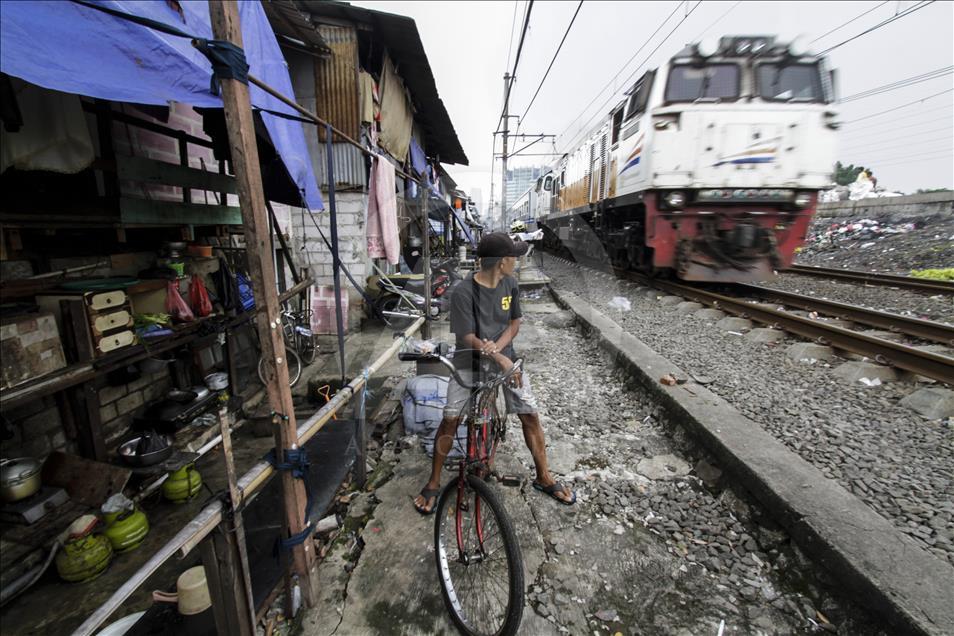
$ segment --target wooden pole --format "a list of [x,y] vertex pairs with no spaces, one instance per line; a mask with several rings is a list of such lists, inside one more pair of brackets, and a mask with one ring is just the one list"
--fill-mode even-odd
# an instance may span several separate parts
[[421,212],[423,216],[423,249],[424,303],[424,315],[425,321],[421,330],[422,337],[426,340],[431,338],[430,314],[431,296],[431,277],[430,248],[431,228],[428,210],[428,204],[429,194],[425,186],[420,186],[420,192]]
[[[268,227],[268,221],[251,109],[248,86],[234,79],[222,79],[220,83],[233,165],[235,171],[245,234],[249,271],[257,305],[265,310],[257,314],[257,325],[264,363],[266,389],[271,409],[283,417],[275,432],[276,456],[284,463],[285,450],[297,448],[296,418],[290,389],[280,317],[280,313]],[[317,598],[317,580],[315,552],[310,540],[292,548],[291,570],[286,573],[286,590],[290,591],[293,577],[297,576],[305,603],[312,606]],[[284,537],[300,533],[306,527],[305,511],[307,498],[303,482],[294,478],[289,471],[282,471]],[[209,8],[214,38],[243,46],[237,4],[232,0],[210,0]]]

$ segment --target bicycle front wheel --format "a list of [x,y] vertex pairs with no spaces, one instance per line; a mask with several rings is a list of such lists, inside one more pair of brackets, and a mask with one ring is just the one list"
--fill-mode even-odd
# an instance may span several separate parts
[[[291,348],[287,346],[285,348],[285,361],[286,359],[289,378],[289,386],[294,387],[300,379],[302,372],[302,365],[301,360],[296,352]],[[258,366],[258,375],[263,385],[266,383],[264,370],[265,366],[264,359],[260,358]]]
[[521,621],[524,604],[524,575],[522,557],[514,528],[494,490],[484,481],[473,475],[469,475],[461,488],[459,477],[446,486],[438,503],[435,522],[435,541],[437,565],[445,603],[454,623],[463,634],[478,636],[510,636],[516,633]]

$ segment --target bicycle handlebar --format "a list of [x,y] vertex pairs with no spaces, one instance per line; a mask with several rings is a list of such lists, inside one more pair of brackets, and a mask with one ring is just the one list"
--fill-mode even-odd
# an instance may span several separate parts
[[[463,387],[469,390],[482,387],[481,383],[470,384],[464,381],[458,372],[452,361],[445,356],[434,353],[398,352],[398,359],[402,361],[435,361],[439,362],[449,370],[456,381]],[[501,384],[506,381],[522,368],[523,359],[519,358],[507,372],[498,376],[486,384],[488,385],[496,383]]]

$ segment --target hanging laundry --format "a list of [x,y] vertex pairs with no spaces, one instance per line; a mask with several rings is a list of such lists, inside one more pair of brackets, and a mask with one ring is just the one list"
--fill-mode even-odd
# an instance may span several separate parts
[[393,165],[382,157],[374,156],[370,179],[367,227],[367,237],[368,257],[373,258],[386,258],[388,263],[397,266],[400,256],[400,247],[395,184],[395,171]]
[[93,144],[78,95],[50,90],[33,85],[16,78],[10,78],[23,120],[23,126],[15,134],[0,129],[0,173],[13,166],[21,170],[45,170],[62,173],[74,174],[88,167],[95,157]]

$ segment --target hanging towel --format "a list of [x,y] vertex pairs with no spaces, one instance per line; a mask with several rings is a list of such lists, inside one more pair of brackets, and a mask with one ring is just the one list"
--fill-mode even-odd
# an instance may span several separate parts
[[50,90],[36,86],[15,78],[11,78],[17,101],[24,123],[16,134],[0,129],[0,173],[13,166],[21,170],[42,170],[70,174],[78,173],[90,165],[95,158],[94,147],[78,95]]
[[389,264],[397,265],[400,257],[400,247],[395,184],[395,171],[393,165],[382,157],[374,156],[370,179],[367,228],[367,237],[368,257],[373,258],[386,258]]

